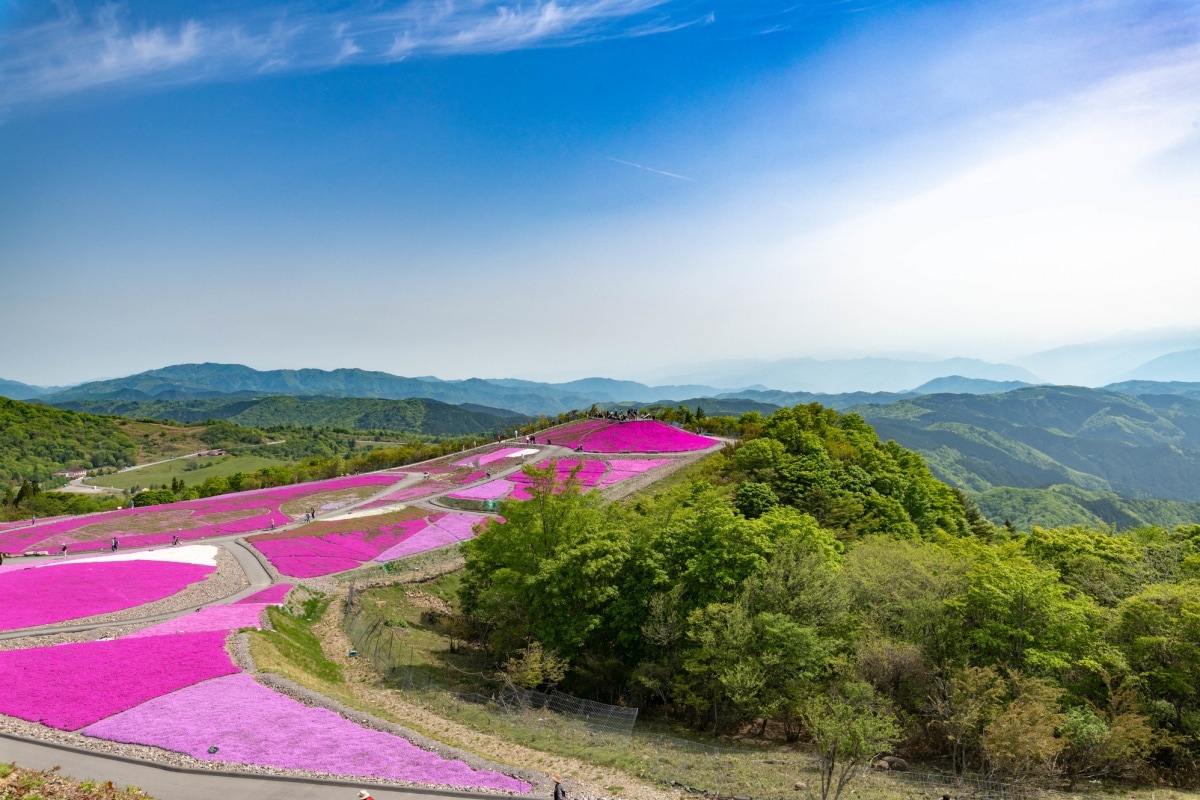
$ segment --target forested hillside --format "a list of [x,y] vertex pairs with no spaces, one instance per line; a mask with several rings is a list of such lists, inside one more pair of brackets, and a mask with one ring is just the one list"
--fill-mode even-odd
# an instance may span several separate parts
[[993,395],[932,395],[885,405],[860,406],[855,409],[877,429],[881,437],[891,438],[921,453],[938,476],[957,486],[980,492],[999,487],[1036,488],[1065,483],[1089,490],[1111,491],[1129,498],[1151,498],[1194,502],[1200,500],[1200,401],[1180,396],[1150,395],[1135,397],[1115,392],[1074,387],[1031,387]]
[[552,676],[563,659],[563,687],[588,696],[668,713],[704,730],[801,737],[833,719],[873,731],[880,749],[1013,778],[1061,776],[1069,783],[1101,776],[1195,782],[1200,744],[1200,527],[1138,529],[1119,534],[1082,528],[1012,532],[989,525],[959,493],[934,478],[917,454],[879,440],[861,418],[811,406],[741,418],[742,443],[699,465],[688,480],[667,490],[608,507],[568,486],[557,494],[552,473],[537,473],[533,501],[500,504],[505,524],[493,525],[465,546],[467,559],[461,599],[467,630],[521,676],[536,661]]
[[263,398],[227,398],[129,400],[117,399],[85,399],[56,403],[59,407],[99,414],[112,414],[135,418],[148,418],[191,423],[220,418],[244,426],[263,428],[277,426],[341,428],[352,430],[385,430],[416,435],[457,436],[490,432],[525,421],[524,416],[501,409],[465,408],[433,400],[419,398],[400,400],[365,398],[347,398],[274,396]]
[[137,445],[113,420],[86,414],[29,404],[0,397],[0,479],[7,481],[23,480],[47,481],[55,471],[68,467],[82,467],[127,466],[136,462]]

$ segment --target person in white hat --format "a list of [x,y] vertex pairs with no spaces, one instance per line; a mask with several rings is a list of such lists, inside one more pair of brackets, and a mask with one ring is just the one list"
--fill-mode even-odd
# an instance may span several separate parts
[[358,800],[373,800],[372,796],[365,790],[360,790],[358,794]]

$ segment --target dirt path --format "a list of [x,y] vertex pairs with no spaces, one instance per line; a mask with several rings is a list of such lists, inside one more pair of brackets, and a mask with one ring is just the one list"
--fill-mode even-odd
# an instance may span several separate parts
[[647,784],[626,772],[526,747],[494,735],[480,732],[406,701],[402,692],[385,686],[383,678],[366,659],[347,657],[353,646],[342,628],[345,590],[341,589],[320,622],[314,628],[328,659],[338,664],[343,671],[346,688],[364,707],[378,709],[398,722],[435,739],[495,761],[562,777],[571,797],[579,800],[617,796],[606,787],[620,787],[619,796],[622,800],[679,800],[679,793]]

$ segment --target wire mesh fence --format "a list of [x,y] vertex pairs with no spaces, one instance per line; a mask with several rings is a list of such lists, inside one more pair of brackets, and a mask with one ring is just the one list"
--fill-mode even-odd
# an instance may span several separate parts
[[[555,691],[544,693],[509,686],[484,693],[444,684],[431,669],[414,663],[408,630],[391,627],[372,606],[359,601],[352,587],[346,602],[344,628],[359,657],[368,658],[376,669],[418,703],[441,714],[524,745],[618,767],[641,778],[719,800],[799,800],[815,796],[820,776],[817,760],[804,750],[718,745],[674,737],[637,725],[638,709],[593,702]],[[1063,792],[983,777],[895,770],[879,771],[864,763],[856,782],[855,798],[916,798],[966,800],[1101,800],[1093,795]]]

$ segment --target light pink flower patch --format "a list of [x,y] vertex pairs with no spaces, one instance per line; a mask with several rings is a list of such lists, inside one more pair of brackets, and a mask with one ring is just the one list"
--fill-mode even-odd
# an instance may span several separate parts
[[87,563],[66,563],[40,568],[24,569],[0,574],[0,630],[9,630],[55,623],[123,610],[169,597],[214,572],[215,567],[159,561],[115,561]]
[[646,459],[642,460],[628,459],[614,459],[609,461],[610,470],[597,485],[601,488],[607,487],[648,471],[657,467],[671,463],[673,459]]
[[269,587],[236,602],[235,604],[253,604],[257,603],[278,604],[282,603],[293,584],[278,584]]
[[433,514],[429,519],[431,524],[404,541],[378,555],[375,560],[382,562],[397,559],[471,539],[475,536],[474,526],[484,522],[489,518],[459,513]]
[[483,500],[500,499],[508,496],[514,488],[514,482],[504,479],[496,479],[489,482],[457,491],[446,496],[458,499]]
[[239,672],[224,649],[225,632],[197,633],[64,644],[23,650],[0,651],[0,713],[63,730],[75,730],[168,693],[213,678]]
[[234,604],[210,606],[188,614],[126,634],[123,638],[134,638],[206,631],[221,631],[228,632],[243,628],[260,628],[262,613],[271,603],[236,603]]
[[356,568],[365,562],[374,559],[378,554],[416,534],[427,526],[427,519],[415,519],[380,527],[376,530],[326,534],[312,537],[295,537],[272,539],[257,539],[251,542],[276,568],[281,574],[298,578],[316,577]]
[[82,731],[86,735],[114,741],[153,746],[187,754],[204,760],[453,786],[468,789],[491,789],[528,793],[530,785],[495,771],[475,770],[465,764],[422,750],[401,737],[361,727],[330,710],[307,706],[257,683],[250,675],[233,675],[197,684],[103,720]]
[[444,489],[444,485],[433,481],[428,481],[402,489],[356,507],[356,510],[363,510],[401,503],[434,494]]

